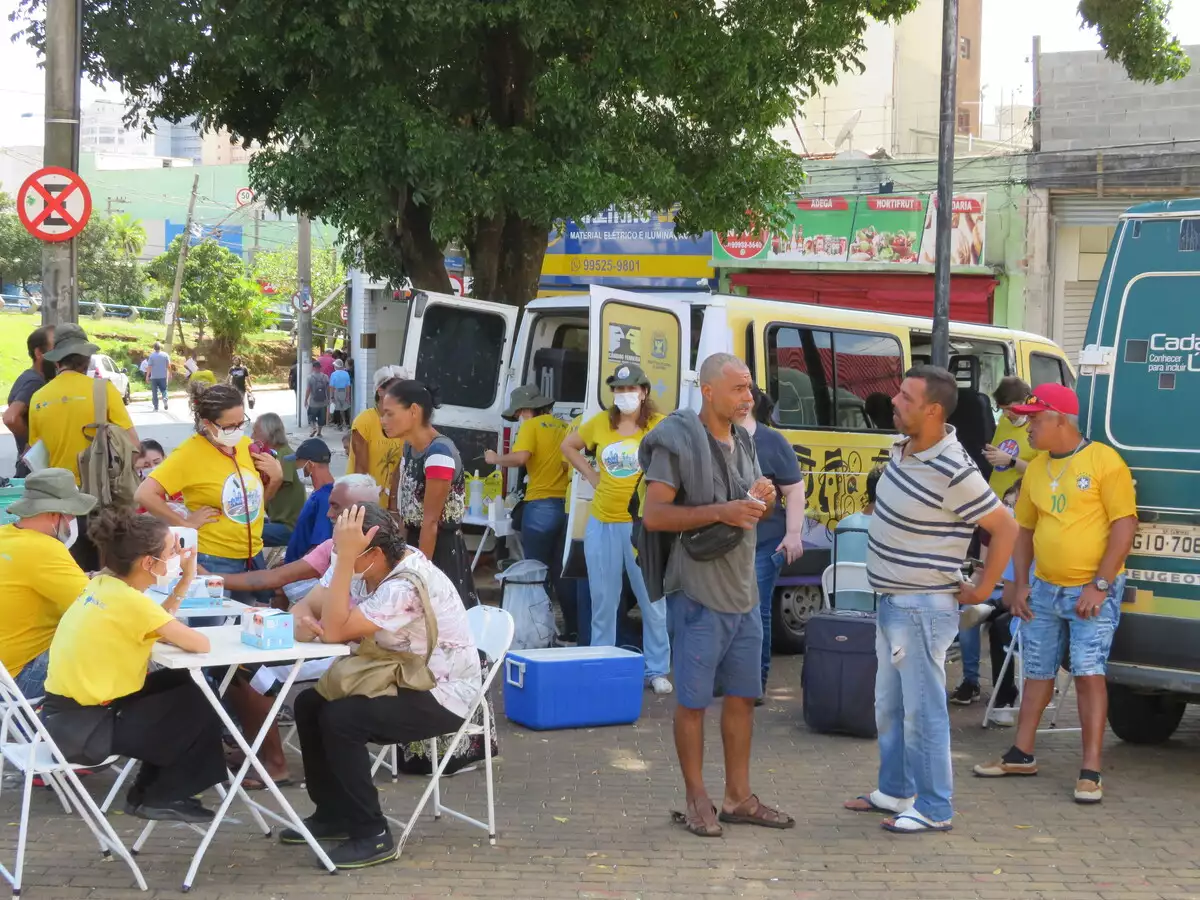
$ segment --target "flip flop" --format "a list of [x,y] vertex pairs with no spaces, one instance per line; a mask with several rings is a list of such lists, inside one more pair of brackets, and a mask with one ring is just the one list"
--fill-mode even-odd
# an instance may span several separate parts
[[[690,834],[704,838],[718,838],[723,836],[723,830],[720,825],[715,822],[710,825],[704,823],[701,818],[690,816],[686,812],[672,811],[671,815],[673,823],[684,827]],[[715,806],[709,806],[713,813],[717,812]]]
[[[795,820],[791,817],[762,803],[756,795],[753,794],[732,811],[722,810],[718,816],[720,822],[732,824],[745,824],[774,829],[789,829],[795,826]],[[748,812],[740,811],[748,804],[753,804]]]
[[[883,796],[880,792],[875,791],[867,795],[861,795],[850,801],[844,803],[843,808],[850,811],[866,813],[885,813],[891,816],[895,816],[911,808],[912,801],[906,798],[900,801],[903,805],[896,807],[889,806],[878,803],[875,799],[876,795]],[[850,805],[856,801],[863,801],[867,807]]]
[[910,809],[890,819],[886,819],[881,823],[883,828],[891,833],[907,835],[926,833],[939,833],[951,831],[953,826],[949,821],[943,822],[934,822],[914,809]]
[[[265,783],[260,779],[254,776],[248,775],[243,779],[241,786],[245,791],[262,791],[266,789]],[[289,777],[274,780],[276,787],[281,788],[289,786],[293,784],[293,780]]]

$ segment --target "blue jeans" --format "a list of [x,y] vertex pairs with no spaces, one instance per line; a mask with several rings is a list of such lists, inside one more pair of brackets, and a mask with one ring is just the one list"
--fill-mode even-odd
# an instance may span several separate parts
[[952,819],[953,778],[951,765],[949,716],[945,688],[945,657],[958,629],[958,607],[953,594],[897,595],[882,595],[879,604],[877,639],[876,717],[880,754],[879,791],[896,798],[916,797],[915,809],[935,822]]
[[1112,583],[1098,614],[1090,619],[1081,619],[1074,610],[1084,586],[1063,587],[1035,578],[1032,583],[1029,606],[1034,618],[1021,627],[1021,645],[1024,676],[1032,680],[1049,680],[1054,678],[1069,647],[1071,674],[1076,677],[1105,676],[1112,640],[1120,618],[1120,602],[1124,592],[1126,576],[1121,574]]
[[23,696],[27,699],[33,699],[43,697],[45,693],[44,687],[48,672],[49,650],[43,652],[28,662],[14,679]]
[[775,550],[780,541],[772,539],[757,544],[755,562],[756,577],[760,602],[760,613],[762,625],[761,674],[762,687],[765,692],[771,661],[771,635],[773,599],[775,587],[785,559],[784,553]]
[[526,558],[537,560],[547,565],[552,593],[562,609],[565,629],[568,634],[577,632],[578,626],[574,591],[570,588],[565,589],[561,578],[563,539],[566,522],[566,515],[563,500],[549,498],[525,502],[522,514],[521,539]]
[[[245,558],[230,558],[201,553],[197,557],[198,565],[211,574],[219,575],[240,574],[249,571],[266,569],[265,561],[261,552],[254,557],[249,566]],[[273,595],[270,591],[249,592],[245,591],[230,591],[232,598],[241,602],[252,605],[256,603],[269,604]],[[220,624],[220,619],[192,619],[188,624],[195,627]]]
[[275,522],[265,522],[263,528],[262,537],[264,546],[271,547],[287,547],[293,532],[293,528],[283,523]]
[[981,637],[982,623],[970,629],[959,631],[958,636],[962,660],[963,681],[977,685],[980,681]]
[[158,410],[159,397],[161,393],[164,410],[167,405],[167,388],[168,380],[165,378],[152,378],[150,381],[152,389],[152,399],[154,411]]
[[627,575],[641,610],[643,626],[643,650],[647,677],[665,676],[670,671],[670,643],[667,631],[665,602],[651,602],[641,571],[637,565],[631,540],[632,523],[602,523],[590,517],[586,527],[584,545],[592,603],[591,646],[615,646],[617,638],[617,620],[623,584],[622,569]]

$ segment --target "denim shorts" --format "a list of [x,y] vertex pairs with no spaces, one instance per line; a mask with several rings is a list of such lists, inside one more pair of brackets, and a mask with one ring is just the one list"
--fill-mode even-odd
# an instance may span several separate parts
[[1031,621],[1022,623],[1020,632],[1024,677],[1036,680],[1049,680],[1054,678],[1069,646],[1071,672],[1074,677],[1101,676],[1106,675],[1106,666],[1114,634],[1120,619],[1120,600],[1123,595],[1126,578],[1123,574],[1112,581],[1106,598],[1097,615],[1089,619],[1080,618],[1074,609],[1085,586],[1063,587],[1033,578],[1029,605],[1034,617]]
[[674,681],[680,705],[690,709],[703,709],[711,705],[716,687],[726,696],[758,699],[762,694],[761,666],[763,633],[761,613],[758,607],[745,614],[717,612],[695,601],[682,592],[676,592],[666,598],[673,656]]

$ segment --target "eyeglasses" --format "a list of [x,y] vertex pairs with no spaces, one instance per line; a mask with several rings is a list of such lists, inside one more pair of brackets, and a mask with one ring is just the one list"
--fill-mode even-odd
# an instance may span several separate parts
[[244,431],[247,426],[251,424],[251,420],[249,417],[245,417],[241,423],[237,425],[227,426],[221,426],[214,423],[218,429],[220,431],[225,434],[233,434],[240,431]]

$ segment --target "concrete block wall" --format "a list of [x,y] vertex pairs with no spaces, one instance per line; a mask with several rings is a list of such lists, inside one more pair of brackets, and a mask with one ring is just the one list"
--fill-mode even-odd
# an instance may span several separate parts
[[[1041,98],[1042,151],[1083,150],[1116,145],[1144,145],[1143,153],[1170,152],[1171,146],[1152,146],[1158,142],[1200,140],[1200,45],[1184,48],[1196,64],[1186,79],[1162,85],[1144,84],[1131,81],[1121,66],[1106,59],[1101,51],[1046,53],[1040,57]],[[1200,143],[1173,149],[1200,147]]]

